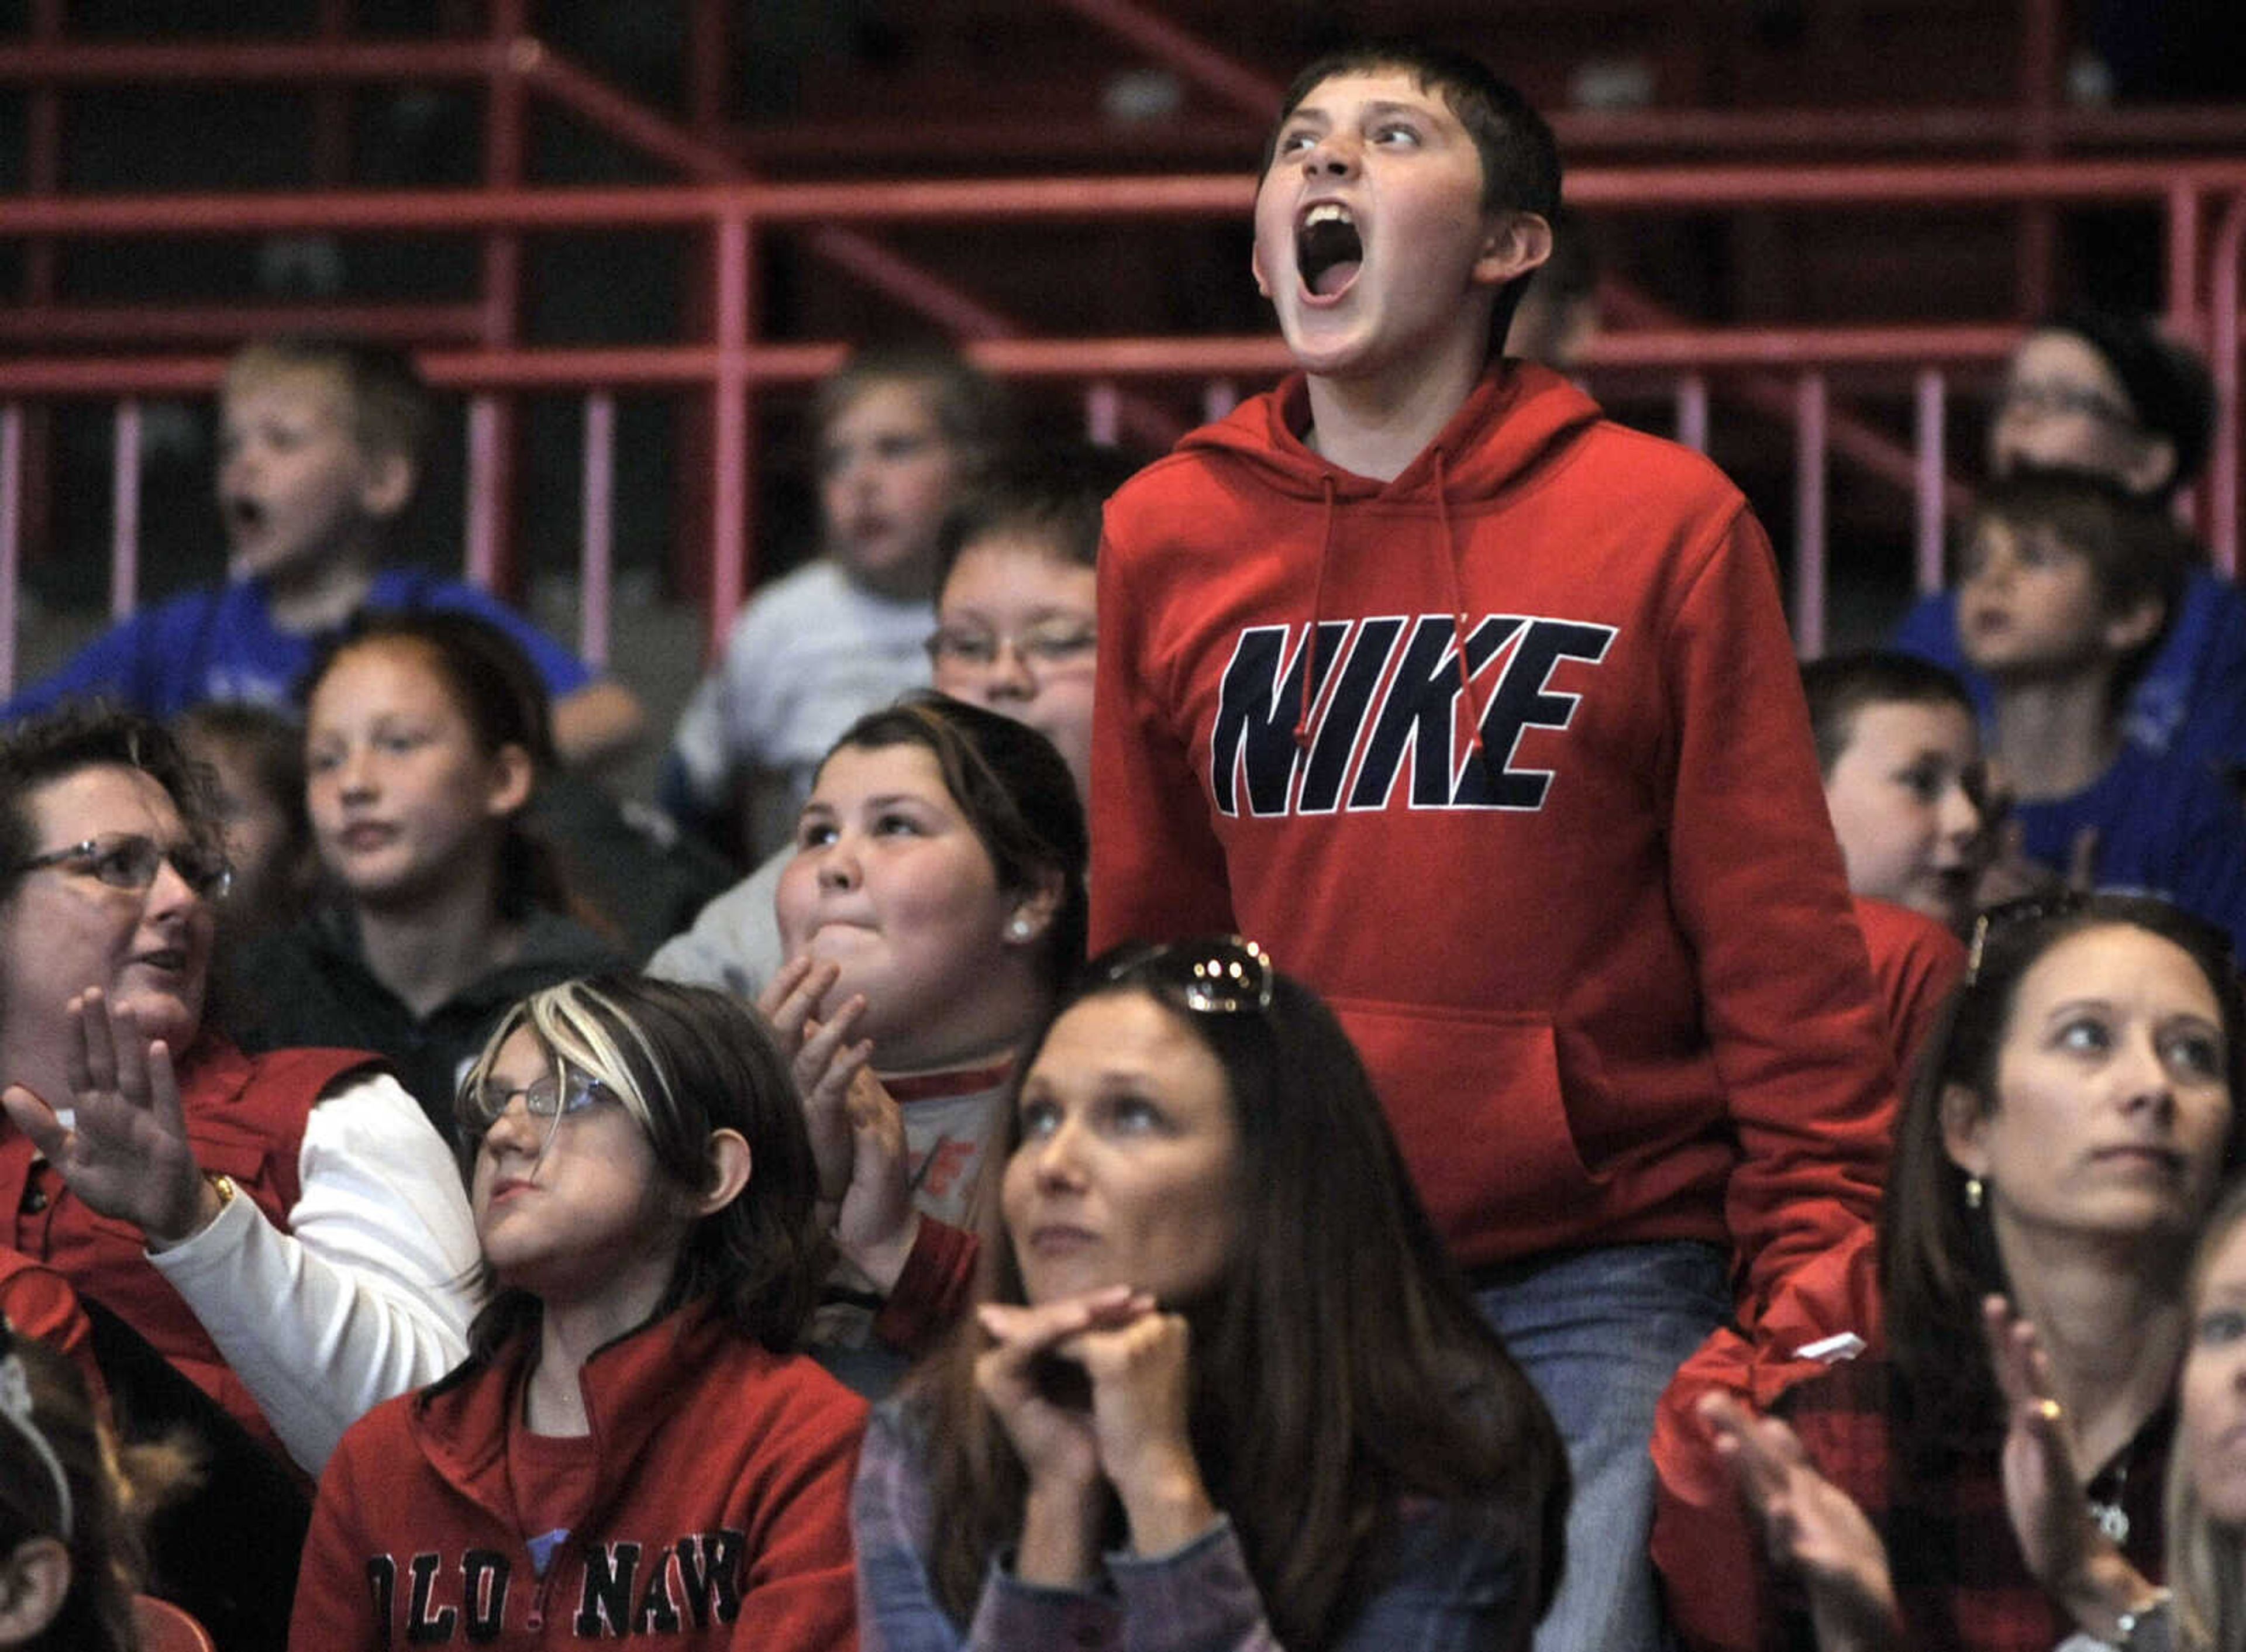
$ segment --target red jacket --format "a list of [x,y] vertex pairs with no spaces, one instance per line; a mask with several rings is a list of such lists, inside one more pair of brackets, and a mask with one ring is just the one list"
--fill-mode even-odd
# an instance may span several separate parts
[[666,1649],[787,1649],[789,1652],[847,1652],[856,1645],[848,1495],[866,1407],[805,1356],[776,1357],[698,1306],[684,1309],[596,1351],[581,1374],[600,1479],[591,1501],[539,1577],[523,1532],[505,1451],[509,1416],[520,1416],[529,1343],[519,1337],[491,1363],[378,1406],[350,1430],[324,1472],[303,1561],[289,1642],[295,1652],[454,1644],[526,1649],[630,1635]]
[[1425,1199],[1460,1258],[1471,1266],[1580,1245],[1686,1238],[1736,1243],[1753,1295],[1869,1216],[1882,1173],[1893,1080],[1869,974],[1829,824],[1766,540],[1737,490],[1700,457],[1604,421],[1591,401],[1545,370],[1510,362],[1493,371],[1412,466],[1387,484],[1340,472],[1303,445],[1308,397],[1299,377],[1188,438],[1112,500],[1101,556],[1092,832],[1094,943],[1238,928],[1329,999],[1371,1067]]
[[87,1385],[89,1395],[105,1413],[108,1401],[106,1386],[92,1352],[91,1327],[75,1293],[62,1275],[10,1248],[0,1246],[0,1312],[16,1333],[40,1340],[71,1362]]
[[[82,1203],[21,1132],[0,1124],[0,1198],[14,1214],[12,1245],[63,1275],[79,1295],[108,1307],[285,1463],[289,1457],[248,1390],[224,1361],[192,1309],[146,1258],[144,1236],[132,1224],[96,1214]],[[337,1078],[379,1061],[369,1052],[319,1049],[283,1050],[251,1059],[216,1034],[206,1034],[191,1047],[177,1071],[187,1135],[198,1164],[207,1172],[226,1173],[282,1233],[300,1194],[300,1152],[306,1118]]]
[[1942,923],[1921,913],[1869,897],[1855,897],[1855,911],[1865,942],[1889,1030],[1889,1046],[1899,1077],[1907,1086],[1915,1067],[1916,1055],[1964,973],[1967,955],[1964,944]]

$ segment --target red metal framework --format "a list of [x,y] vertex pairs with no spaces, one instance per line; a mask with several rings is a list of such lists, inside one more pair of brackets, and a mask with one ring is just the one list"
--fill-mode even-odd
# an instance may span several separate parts
[[[779,342],[765,336],[753,254],[767,237],[789,236],[830,265],[955,330],[994,372],[1080,384],[1094,432],[1167,438],[1176,421],[1133,388],[1153,380],[1201,381],[1203,407],[1221,412],[1240,380],[1269,377],[1285,364],[1277,340],[1263,337],[1025,337],[1011,318],[899,254],[881,234],[916,222],[1005,227],[1245,217],[1249,184],[1232,174],[783,185],[748,180],[724,146],[649,111],[526,34],[527,0],[496,0],[487,38],[425,43],[348,43],[344,0],[324,0],[319,44],[85,45],[61,41],[60,0],[34,0],[32,44],[0,49],[0,83],[30,85],[28,191],[0,213],[0,234],[26,242],[24,306],[0,320],[0,338],[71,347],[0,364],[0,649],[13,639],[17,558],[40,534],[39,413],[57,398],[94,398],[119,404],[114,601],[132,604],[139,398],[207,392],[222,365],[217,354],[86,355],[75,347],[123,343],[215,346],[284,326],[342,327],[419,343],[432,381],[471,395],[469,572],[487,582],[506,579],[516,396],[534,391],[585,395],[584,642],[596,656],[604,647],[615,392],[657,386],[690,392],[706,411],[707,599],[712,636],[737,605],[752,571],[753,448],[759,394],[829,371],[842,345]],[[1806,650],[1821,645],[1826,469],[1834,460],[1861,466],[1914,495],[1922,583],[1938,582],[1943,515],[1955,493],[1943,466],[1943,434],[1953,379],[1985,372],[2018,337],[2015,321],[1933,326],[1715,329],[1684,324],[1619,290],[1608,308],[1626,327],[1597,341],[1587,366],[1593,379],[1658,377],[1674,394],[1680,436],[1705,443],[1712,385],[1792,422],[1798,433],[1796,620]],[[58,194],[59,88],[101,83],[261,82],[333,86],[387,79],[448,80],[488,87],[484,188],[79,198]],[[1870,207],[1990,206],[2038,217],[2073,204],[2143,203],[2164,214],[2170,325],[2210,350],[2224,398],[2204,518],[2226,568],[2238,543],[2239,258],[2246,232],[2246,160],[2045,160],[1589,168],[1570,175],[1569,199],[1586,214],[1617,215],[1777,207],[1840,214]],[[71,241],[306,231],[467,235],[481,247],[480,299],[472,303],[378,306],[83,306],[57,299],[56,248]],[[521,236],[538,230],[664,228],[699,231],[711,249],[698,307],[706,337],[633,349],[527,347],[520,341]],[[521,188],[526,112],[534,98],[563,109],[695,182],[650,188]],[[1060,0],[1247,111],[1272,90],[1125,0]],[[1915,438],[1898,444],[1835,401],[1834,389],[1887,380],[1909,386]],[[1680,111],[1711,145],[1767,138],[1749,117],[1725,129]],[[2047,105],[2032,124],[2034,149],[2063,147],[2067,120]],[[319,175],[336,171],[338,122],[327,117]],[[712,120],[716,92],[702,73],[690,101]],[[1906,145],[1940,126],[1901,125]]]

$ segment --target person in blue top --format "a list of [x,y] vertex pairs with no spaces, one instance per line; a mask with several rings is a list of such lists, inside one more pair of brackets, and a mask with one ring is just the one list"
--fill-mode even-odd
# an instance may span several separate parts
[[2122,713],[2141,663],[2154,652],[2195,547],[2163,510],[2085,472],[2021,470],[1990,488],[1975,514],[1957,600],[1961,647],[1993,691],[1992,759],[2013,793],[2012,818],[2022,853],[2045,871],[2095,887],[2159,894],[2246,942],[2246,814],[2236,793],[2199,765],[2149,749],[2128,736]]
[[[2198,476],[2207,459],[2215,408],[2211,380],[2201,360],[2134,317],[2084,309],[2046,321],[2028,334],[2012,356],[1989,432],[1989,467],[1999,478],[2023,464],[2082,468],[2110,478],[2131,493],[2163,506]],[[2159,644],[2123,706],[2124,728],[2136,746],[2233,778],[2246,766],[2246,595],[2201,561],[2190,568]],[[1955,589],[1921,598],[1895,631],[1893,646],[1961,674],[1985,721],[1993,713],[1993,687],[1972,668],[1959,637]]]
[[344,338],[284,337],[249,343],[231,361],[221,388],[217,500],[228,542],[228,581],[135,613],[0,709],[0,719],[13,721],[74,697],[104,697],[160,719],[214,700],[285,707],[319,640],[360,610],[462,609],[500,627],[529,654],[553,697],[555,745],[565,762],[587,762],[619,752],[638,735],[644,713],[629,688],[597,674],[500,602],[470,586],[382,561],[420,478],[420,455],[430,416],[426,388],[409,360],[396,351]]

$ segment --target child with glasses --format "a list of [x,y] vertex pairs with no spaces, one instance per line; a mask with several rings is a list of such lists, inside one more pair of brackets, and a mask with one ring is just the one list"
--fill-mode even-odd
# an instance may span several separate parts
[[2128,737],[2120,710],[2160,640],[2195,551],[2165,512],[2087,472],[2021,472],[1990,488],[1970,521],[1957,594],[1962,647],[1994,695],[1989,752],[2011,798],[2008,826],[2022,857],[2045,877],[2157,894],[2246,938],[2246,819],[2236,794],[2200,767],[2148,750]]
[[1523,1649],[1559,1575],[1567,1479],[1562,1445],[1544,1405],[1483,1320],[1426,1219],[1356,1053],[1324,1006],[1243,942],[1210,937],[1167,948],[1131,948],[1095,966],[1031,1046],[998,1143],[999,1249],[979,1311],[874,1419],[861,1464],[854,1508],[864,1643],[869,1649],[1132,1645],[1196,1652],[1281,1644],[1297,1652],[1435,1647]]
[[321,1482],[289,1641],[300,1652],[455,1640],[537,1648],[642,1635],[682,1649],[752,1646],[844,1652],[854,1644],[847,1495],[863,1407],[796,1349],[828,1254],[814,1211],[818,1173],[786,1063],[752,1011],[712,990],[608,976],[534,993],[505,1016],[459,1092],[459,1139],[492,1300],[471,1329],[468,1360],[443,1382],[378,1409],[348,1433]]

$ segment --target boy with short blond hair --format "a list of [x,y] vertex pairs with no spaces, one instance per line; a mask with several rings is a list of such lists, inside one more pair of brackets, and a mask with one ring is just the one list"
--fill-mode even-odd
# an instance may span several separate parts
[[394,533],[418,487],[431,417],[426,386],[403,353],[352,339],[289,336],[251,343],[235,355],[221,383],[217,500],[229,548],[227,585],[190,592],[126,619],[0,710],[10,720],[70,698],[102,695],[155,717],[168,717],[208,701],[240,701],[285,709],[318,639],[362,609],[446,608],[469,611],[506,630],[531,656],[553,697],[556,745],[569,760],[595,760],[628,746],[643,720],[636,697],[616,681],[601,677],[487,593],[412,568],[385,564]]
[[1473,60],[1408,44],[1361,49],[1314,64],[1290,88],[1256,196],[1253,269],[1302,371],[1183,443],[1116,495],[1102,545],[1092,790],[1094,944],[1239,928],[1326,995],[1369,1063],[1428,1207],[1567,1434],[1576,1480],[1566,1578],[1540,1648],[1651,1649],[1661,1633],[1647,1556],[1653,1403],[1678,1362],[1735,1306],[1748,1320],[1789,1270],[1857,1227],[1875,1207],[1894,1086],[1879,1010],[1826,812],[1767,543],[1738,491],[1698,455],[1613,425],[1564,379],[1498,352],[1520,285],[1548,255],[1560,171],[1548,129],[1521,99]]

